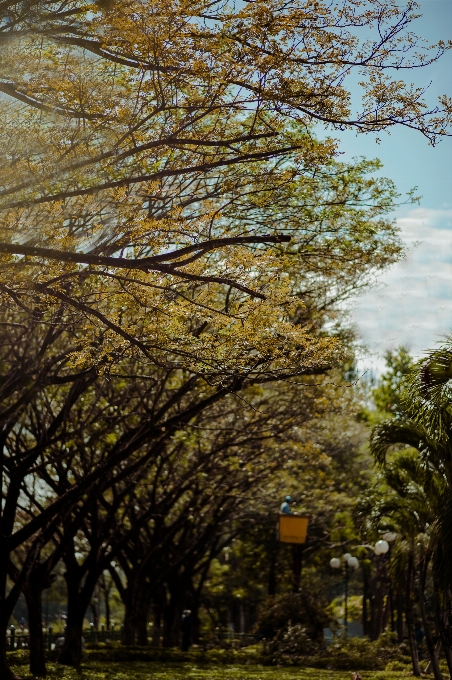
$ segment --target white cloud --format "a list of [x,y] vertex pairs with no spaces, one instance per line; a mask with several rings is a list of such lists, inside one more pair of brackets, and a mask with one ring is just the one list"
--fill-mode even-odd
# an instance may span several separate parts
[[381,278],[379,287],[368,292],[357,300],[352,311],[352,317],[363,339],[371,351],[380,356],[387,350],[401,344],[408,346],[416,356],[421,355],[452,331],[452,210],[416,208],[398,220],[403,239],[411,250],[405,260],[395,265]]

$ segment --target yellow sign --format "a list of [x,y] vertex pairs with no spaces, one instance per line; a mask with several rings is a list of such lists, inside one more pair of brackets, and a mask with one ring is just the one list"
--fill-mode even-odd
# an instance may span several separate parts
[[279,514],[278,531],[278,540],[281,542],[295,544],[302,544],[306,542],[307,530],[309,519],[307,516],[302,516],[290,514]]

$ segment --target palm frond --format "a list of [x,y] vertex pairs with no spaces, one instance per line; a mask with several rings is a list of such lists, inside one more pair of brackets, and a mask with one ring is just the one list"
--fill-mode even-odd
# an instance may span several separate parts
[[386,457],[390,448],[398,444],[404,444],[419,450],[426,446],[427,437],[427,433],[421,425],[404,418],[396,418],[382,422],[374,427],[372,433],[370,441],[371,451],[377,464],[383,466],[386,462]]
[[450,435],[452,420],[452,412],[450,407],[452,399],[452,335],[442,347],[429,352],[427,359],[417,365],[408,378],[406,393],[404,399],[404,406],[407,414],[414,422],[421,423],[434,433],[441,439]]

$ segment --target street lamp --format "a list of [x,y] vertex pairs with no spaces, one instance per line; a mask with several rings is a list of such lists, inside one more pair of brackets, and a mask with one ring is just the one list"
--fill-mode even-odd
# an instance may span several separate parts
[[340,569],[343,563],[344,567],[344,627],[347,633],[348,627],[348,587],[350,572],[356,570],[359,566],[359,562],[357,558],[349,553],[343,554],[343,562],[338,558],[332,558],[330,561],[330,567],[334,569]]

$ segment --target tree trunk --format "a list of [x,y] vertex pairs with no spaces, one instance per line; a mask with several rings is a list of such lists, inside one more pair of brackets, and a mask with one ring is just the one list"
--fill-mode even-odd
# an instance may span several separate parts
[[136,625],[135,617],[134,613],[131,609],[126,607],[123,624],[121,638],[121,644],[125,646],[131,646],[135,645]]
[[10,593],[8,597],[6,592],[7,582],[7,573],[10,554],[6,544],[2,545],[3,541],[0,536],[0,676],[1,680],[15,680],[16,677],[9,666],[6,653],[7,649],[7,639],[6,637],[8,625],[13,609],[17,601],[19,594],[12,601]]
[[7,626],[0,626],[0,676],[1,680],[19,680],[15,675],[11,669],[8,664],[6,650],[7,652],[7,637],[6,639]]
[[[451,648],[450,631],[445,623],[445,613],[446,607],[441,607],[441,594],[437,575],[434,570],[433,578],[435,601],[435,615],[438,632],[442,643],[444,653],[448,667],[450,677],[452,678],[452,657]],[[444,593],[444,598],[446,597]]]
[[376,561],[377,571],[376,586],[375,590],[376,598],[376,609],[374,617],[374,626],[371,637],[372,640],[377,640],[384,631],[389,620],[389,606],[390,604],[387,597],[388,583],[386,563],[383,557],[377,557]]
[[278,546],[277,542],[275,546],[272,550],[270,556],[270,561],[268,581],[268,595],[273,597],[276,593],[276,578],[277,566]]
[[395,628],[394,607],[394,597],[393,586],[391,582],[389,584],[388,594],[390,610],[391,632],[395,634]]
[[411,657],[412,663],[413,673],[416,677],[421,675],[416,639],[415,638],[415,630],[413,613],[412,602],[413,583],[414,575],[414,561],[413,554],[410,553],[408,564],[405,610],[407,630]]
[[141,597],[137,598],[136,606],[136,644],[140,646],[148,646],[148,622],[151,598],[150,588],[147,584],[143,584],[138,593]]
[[182,612],[186,607],[187,582],[187,578],[184,579],[176,576],[172,582],[167,584],[170,595],[169,602],[165,604],[163,622],[164,622],[163,639],[163,645],[166,647],[178,646],[180,639],[180,624],[182,616]]
[[162,628],[162,617],[164,606],[164,598],[162,597],[163,591],[161,590],[154,596],[154,622],[152,644],[157,647],[160,647]]
[[79,667],[81,663],[83,651],[82,645],[83,623],[86,607],[79,607],[77,611],[72,611],[70,616],[68,606],[68,615],[65,633],[65,640],[64,645],[58,658],[59,663],[70,666]]
[[302,565],[302,559],[303,545],[292,545],[292,592],[296,593],[299,591]]
[[80,589],[81,577],[82,573],[77,566],[67,564],[68,569],[65,575],[67,586],[67,616],[64,645],[57,660],[62,664],[77,667],[79,667],[82,659],[83,649],[82,639],[83,631],[83,622],[91,597],[94,586],[90,592],[86,592],[82,595]]
[[404,640],[404,616],[403,618],[404,604],[403,595],[402,590],[398,588],[396,596],[397,623],[397,631],[398,643],[402,644]]
[[145,574],[141,579],[138,575],[133,578],[129,577],[128,584],[122,596],[125,607],[125,614],[122,638],[122,645],[132,645],[147,646],[148,642],[148,636],[147,625],[150,607],[151,597],[151,588],[146,582]]
[[369,576],[367,567],[364,564],[363,569],[363,597],[362,616],[363,636],[369,636],[368,610],[369,584]]
[[83,648],[82,638],[84,617],[93,598],[97,583],[103,571],[100,564],[94,558],[92,553],[83,565],[79,565],[75,556],[75,548],[73,540],[66,545],[63,559],[66,567],[65,578],[67,586],[67,619],[64,645],[58,658],[60,663],[78,668],[82,660]]
[[371,609],[370,616],[369,636],[371,641],[374,641],[378,639],[380,632],[380,628],[382,617],[382,603],[381,590],[378,577],[372,580],[372,592],[370,600]]
[[44,589],[43,585],[36,579],[30,579],[23,590],[27,605],[28,617],[28,624],[30,639],[29,644],[30,666],[30,671],[33,676],[45,676],[47,672],[45,661],[42,610],[42,593]]
[[170,601],[165,604],[163,615],[163,647],[169,647],[178,646],[179,642],[179,632],[181,615],[182,613],[180,607],[177,607],[172,596],[170,597]]
[[111,615],[110,602],[111,582],[108,586],[104,578],[104,588],[103,586],[104,597],[105,615],[106,629],[108,632],[111,628]]
[[387,628],[390,620],[391,610],[391,599],[388,591],[388,593],[386,596],[386,601],[385,606],[383,612],[382,620],[382,624],[380,630],[380,634],[382,634]]
[[99,590],[96,586],[93,596],[89,605],[92,613],[94,630],[99,630],[100,616],[100,607],[99,594]]
[[443,680],[443,677],[439,667],[438,659],[434,642],[429,622],[427,618],[425,607],[425,600],[424,598],[427,573],[430,557],[427,553],[422,560],[421,567],[420,590],[419,603],[424,630],[428,650],[430,659],[430,664],[434,674],[435,680]]
[[147,608],[138,614],[136,622],[136,644],[139,646],[148,646],[148,630],[147,625],[148,613]]

